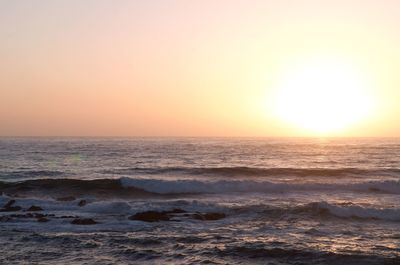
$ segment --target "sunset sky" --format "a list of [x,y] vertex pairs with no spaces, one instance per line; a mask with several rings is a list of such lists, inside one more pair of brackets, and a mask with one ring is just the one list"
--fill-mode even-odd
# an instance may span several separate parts
[[60,0],[34,1],[0,0],[0,135],[7,136],[267,136],[400,136],[400,2],[396,0],[276,1],[206,1],[147,0],[143,1]]

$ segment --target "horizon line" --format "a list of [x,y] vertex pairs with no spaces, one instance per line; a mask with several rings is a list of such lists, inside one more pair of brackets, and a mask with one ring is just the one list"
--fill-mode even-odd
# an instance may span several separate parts
[[133,135],[77,135],[0,135],[0,139],[3,138],[276,138],[274,139],[281,138],[317,138],[321,139],[328,138],[359,138],[400,138],[400,136],[191,136],[187,135],[175,136],[163,136],[151,135],[147,136]]

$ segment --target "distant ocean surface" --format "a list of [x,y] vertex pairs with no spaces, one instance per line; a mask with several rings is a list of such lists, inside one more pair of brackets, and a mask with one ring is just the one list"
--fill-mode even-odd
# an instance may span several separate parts
[[[0,264],[400,264],[400,139],[390,138],[335,138],[323,139],[301,138],[45,138],[0,138]],[[160,215],[160,220],[139,220],[148,211]],[[78,220],[93,220],[93,224],[83,224]]]

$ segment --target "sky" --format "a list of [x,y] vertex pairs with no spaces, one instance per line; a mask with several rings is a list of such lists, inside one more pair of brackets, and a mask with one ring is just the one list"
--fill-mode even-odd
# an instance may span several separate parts
[[[313,136],[320,132],[301,125],[323,123],[314,117],[306,117],[319,112],[317,107],[302,112],[304,105],[315,106],[312,101],[329,102],[320,100],[323,95],[307,88],[315,81],[305,80],[300,73],[305,69],[314,69],[307,76],[319,75],[319,69],[327,69],[321,76],[327,76],[327,85],[338,76],[340,89],[330,85],[329,104],[318,104],[326,111],[321,113],[329,119],[335,110],[341,110],[341,116],[355,116],[362,107],[360,98],[368,96],[372,103],[368,113],[340,129],[323,131],[328,136],[400,137],[400,76],[398,72],[400,68],[400,2],[393,0],[314,1],[293,0],[267,1],[204,0],[200,1],[168,0],[125,1],[79,0],[0,0],[0,136],[258,136]],[[274,110],[283,108],[294,122],[276,114]],[[285,89],[287,101],[275,100],[277,94]],[[353,79],[362,80],[356,94],[352,89]],[[319,64],[308,67],[316,58],[323,58]],[[329,67],[338,60],[343,67]],[[348,99],[345,104],[340,100],[344,97]],[[316,84],[324,87],[324,80]],[[302,113],[302,120],[297,116],[297,112]],[[273,107],[276,102],[280,102],[278,107]]]

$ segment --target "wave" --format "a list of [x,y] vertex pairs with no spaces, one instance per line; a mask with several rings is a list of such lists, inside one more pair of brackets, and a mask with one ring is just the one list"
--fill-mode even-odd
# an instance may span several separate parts
[[400,258],[396,257],[386,257],[379,255],[374,255],[372,254],[368,255],[361,252],[355,253],[346,253],[323,251],[310,248],[306,249],[302,248],[293,248],[292,246],[288,245],[284,247],[271,247],[270,245],[261,243],[247,243],[246,243],[214,249],[217,252],[218,256],[233,256],[237,258],[244,258],[249,259],[259,258],[271,260],[272,259],[278,261],[279,264],[360,264],[398,264]]
[[[400,177],[400,169],[393,168],[379,169],[340,168],[268,168],[246,167],[162,167],[148,168],[135,167],[131,168],[121,168],[105,170],[97,173],[112,175],[123,175],[130,176],[153,175],[165,175],[188,176],[210,176],[233,177],[282,177],[288,176],[293,177],[338,177],[355,176],[375,176]],[[73,176],[75,173],[55,170],[15,170],[13,171],[0,171],[0,179],[14,181],[31,179],[36,178],[53,178],[58,177]]]
[[[56,200],[47,198],[15,198],[17,204],[24,209],[28,209],[31,205],[37,205],[49,212],[53,213],[57,212],[63,215],[89,215],[98,214],[107,215],[111,214],[128,215],[143,211],[170,211],[174,209],[180,209],[189,213],[202,212],[212,212],[223,213],[229,218],[244,220],[251,218],[258,220],[305,220],[310,219],[315,220],[319,219],[323,220],[332,219],[369,221],[372,220],[379,221],[400,222],[400,208],[385,208],[369,205],[368,206],[350,203],[335,203],[324,201],[319,201],[303,204],[294,203],[290,205],[285,204],[279,205],[264,204],[264,201],[257,204],[231,205],[218,202],[201,201],[194,199],[173,199],[152,201],[146,200],[98,200],[85,194],[85,198],[88,203],[85,207],[80,207],[77,200],[64,202],[60,202]],[[4,206],[11,198],[7,196],[0,196],[0,204]],[[322,233],[324,232],[313,229],[309,233]]]
[[319,202],[314,202],[303,205],[298,205],[290,207],[277,207],[266,205],[258,205],[248,208],[247,207],[236,209],[241,212],[245,211],[250,211],[260,213],[267,217],[277,217],[281,218],[284,216],[304,216],[315,217],[330,218],[332,217],[344,219],[369,219],[391,221],[400,221],[400,208],[382,208],[366,207],[350,203],[335,204],[323,201]]
[[341,218],[348,218],[371,219],[375,219],[391,221],[400,221],[400,208],[384,208],[386,209],[378,208],[364,207],[357,205],[349,204],[351,205],[340,205],[330,204],[326,202],[318,202],[314,203],[311,203],[305,206],[302,210],[309,211],[320,214],[329,214]]
[[71,196],[94,195],[101,197],[107,196],[128,197],[151,195],[151,193],[135,187],[124,187],[119,179],[98,179],[90,180],[68,179],[54,179],[50,178],[48,179],[34,179],[17,182],[0,182],[0,193],[8,194],[14,196],[20,196],[24,194],[30,194],[35,193],[40,196],[42,194],[52,196]]
[[123,168],[107,170],[102,171],[103,174],[128,175],[201,175],[224,176],[287,176],[310,177],[322,177],[345,176],[373,176],[400,176],[400,169],[393,168],[377,169],[342,168],[333,169],[331,168],[269,168],[247,167],[168,167],[150,168],[133,167],[129,168]]
[[187,179],[175,180],[155,179],[131,178],[123,177],[120,181],[124,187],[133,187],[142,189],[146,191],[162,194],[200,193],[212,193],[247,192],[282,192],[280,193],[295,191],[346,191],[387,193],[396,194],[400,194],[400,181],[389,180],[383,181],[374,181],[348,184],[328,183],[276,183],[268,181],[244,180],[219,180],[215,181],[207,180],[195,180]]
[[319,191],[330,192],[343,191],[369,193],[377,193],[400,194],[400,181],[390,180],[361,182],[348,184],[338,183],[278,183],[269,181],[253,180],[236,180],[232,179],[228,180],[192,179],[156,179],[134,178],[123,177],[118,179],[100,179],[88,180],[55,178],[43,179],[34,179],[17,182],[0,182],[0,193],[11,194],[17,194],[40,192],[44,194],[51,193],[56,194],[60,194],[64,193],[68,195],[93,194],[99,196],[139,196],[150,195],[157,196],[191,194],[213,194],[236,193],[287,193],[299,191]]

